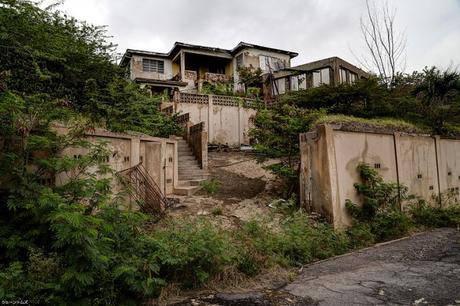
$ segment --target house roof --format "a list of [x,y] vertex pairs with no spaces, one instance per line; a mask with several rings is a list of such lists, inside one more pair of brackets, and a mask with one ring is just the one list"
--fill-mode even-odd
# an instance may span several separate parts
[[244,42],[240,42],[236,47],[231,50],[231,53],[234,54],[246,48],[252,48],[273,52],[280,53],[288,55],[292,58],[298,56],[298,53],[290,51],[275,48],[267,47],[259,45],[252,44]]
[[191,44],[180,42],[175,42],[173,47],[168,53],[164,53],[148,51],[132,49],[127,49],[122,58],[120,64],[121,66],[125,65],[132,55],[140,55],[171,59],[182,49],[188,49],[201,51],[214,52],[219,53],[224,56],[232,57],[233,55],[246,48],[253,48],[273,52],[280,53],[288,55],[292,58],[298,55],[298,53],[274,48],[257,45],[244,42],[240,42],[237,46],[232,49],[226,49],[204,46]]

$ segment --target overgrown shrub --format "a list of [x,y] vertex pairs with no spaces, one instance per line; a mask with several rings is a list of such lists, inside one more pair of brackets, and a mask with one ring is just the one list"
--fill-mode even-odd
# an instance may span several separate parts
[[211,210],[211,214],[215,216],[220,215],[224,214],[223,213],[223,211],[222,207],[216,207]]
[[346,235],[339,232],[335,232],[330,225],[323,223],[313,223],[304,213],[298,213],[293,215],[284,222],[280,231],[270,229],[267,224],[254,221],[248,222],[243,229],[244,233],[250,237],[249,240],[257,252],[270,257],[273,262],[287,266],[298,266],[310,262],[314,260],[326,258],[331,256],[344,253],[348,248],[348,241]]
[[350,247],[353,249],[370,246],[374,244],[376,239],[374,234],[372,231],[371,226],[367,223],[363,223],[355,222],[352,227],[349,228],[345,231],[349,238]]
[[219,191],[221,183],[216,179],[213,178],[213,179],[201,182],[201,186],[205,192],[211,195],[215,194]]
[[158,272],[161,277],[168,281],[177,282],[181,283],[184,287],[190,288],[202,285],[213,276],[223,271],[225,267],[237,261],[237,253],[230,239],[229,235],[205,220],[199,219],[195,221],[191,220],[180,220],[170,223],[154,233],[151,237],[155,240],[156,250],[152,250],[152,257],[154,257],[160,268]]
[[347,199],[345,204],[348,211],[355,220],[357,222],[368,224],[371,232],[375,237],[376,241],[386,240],[399,237],[407,233],[411,225],[411,220],[405,213],[400,210],[399,203],[403,200],[409,200],[412,198],[407,192],[407,187],[390,182],[385,182],[375,169],[366,164],[360,164],[357,169],[361,178],[362,182],[354,185],[358,193],[362,199],[362,204],[359,205]]
[[424,226],[431,228],[440,227],[456,227],[460,226],[460,203],[455,205],[450,206],[446,208],[433,207],[424,201],[420,201],[410,207],[409,212],[410,215],[416,224]]
[[407,234],[412,225],[411,220],[407,214],[401,211],[397,210],[388,210],[381,212],[377,213],[374,218],[371,222],[371,230],[375,237],[375,241],[383,241],[401,237]]

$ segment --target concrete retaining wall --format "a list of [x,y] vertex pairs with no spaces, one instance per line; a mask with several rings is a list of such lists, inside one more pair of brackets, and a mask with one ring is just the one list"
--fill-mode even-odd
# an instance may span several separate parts
[[360,181],[357,166],[361,163],[366,163],[375,168],[386,181],[393,181],[408,187],[409,192],[436,205],[448,205],[446,201],[440,201],[439,194],[450,193],[455,198],[459,198],[460,176],[460,140],[448,139],[442,139],[438,136],[419,135],[395,133],[380,133],[348,131],[329,125],[321,125],[314,131],[300,135],[301,166],[300,177],[300,198],[302,207],[324,214],[337,229],[351,225],[351,219],[345,208],[345,200],[349,199],[359,204],[361,200],[357,194],[353,184]]
[[256,114],[256,109],[252,107],[255,101],[253,100],[229,96],[205,95],[181,93],[177,93],[173,104],[175,112],[190,113],[190,120],[193,125],[204,121],[210,144],[222,144],[234,147],[250,143],[249,131],[252,127],[252,121]]
[[[154,180],[160,188],[164,195],[172,194],[175,187],[178,181],[178,164],[177,141],[172,139],[153,137],[143,134],[115,133],[106,131],[102,129],[97,129],[86,134],[86,139],[93,143],[104,142],[110,154],[107,158],[107,164],[116,172],[127,169],[136,165],[141,161],[148,173]],[[66,148],[61,154],[77,158],[86,154],[88,150],[82,147]],[[56,175],[56,184],[62,184],[72,176],[72,173],[60,173]],[[113,179],[113,189],[114,193],[121,191],[121,186]],[[67,132],[67,128],[60,126],[56,126],[55,129],[58,133],[63,134]]]

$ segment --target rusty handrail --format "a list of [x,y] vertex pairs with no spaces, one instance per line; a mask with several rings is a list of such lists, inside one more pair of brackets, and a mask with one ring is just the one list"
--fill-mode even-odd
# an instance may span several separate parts
[[167,206],[167,200],[160,188],[154,180],[149,174],[141,162],[136,165],[118,172],[116,174],[126,176],[131,187],[129,191],[132,197],[138,202],[141,209],[144,212],[155,215],[162,215]]

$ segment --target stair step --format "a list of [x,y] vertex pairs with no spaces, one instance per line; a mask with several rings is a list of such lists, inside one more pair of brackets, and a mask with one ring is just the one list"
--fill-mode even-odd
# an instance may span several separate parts
[[202,170],[201,168],[196,165],[191,165],[188,167],[181,167],[177,170],[179,170],[179,173],[194,172],[201,172]]
[[180,180],[178,181],[178,185],[179,187],[194,186],[199,186],[202,184],[200,183],[207,180],[203,179],[198,179],[196,180]]
[[199,164],[196,160],[189,160],[187,161],[179,161],[179,169],[183,168],[186,169],[190,167],[197,167],[201,169],[201,168]]
[[192,155],[182,155],[184,156],[179,156],[180,159],[179,162],[187,162],[185,161],[197,162],[196,158]]
[[202,174],[200,173],[210,174],[207,171],[200,168],[198,169],[180,169],[179,174],[198,173]]
[[191,173],[189,174],[179,174],[179,180],[189,180],[193,178],[202,179],[200,178],[205,178],[209,177],[209,174],[205,173]]
[[201,186],[182,186],[174,188],[174,193],[178,195],[183,195],[190,196],[202,188]]

